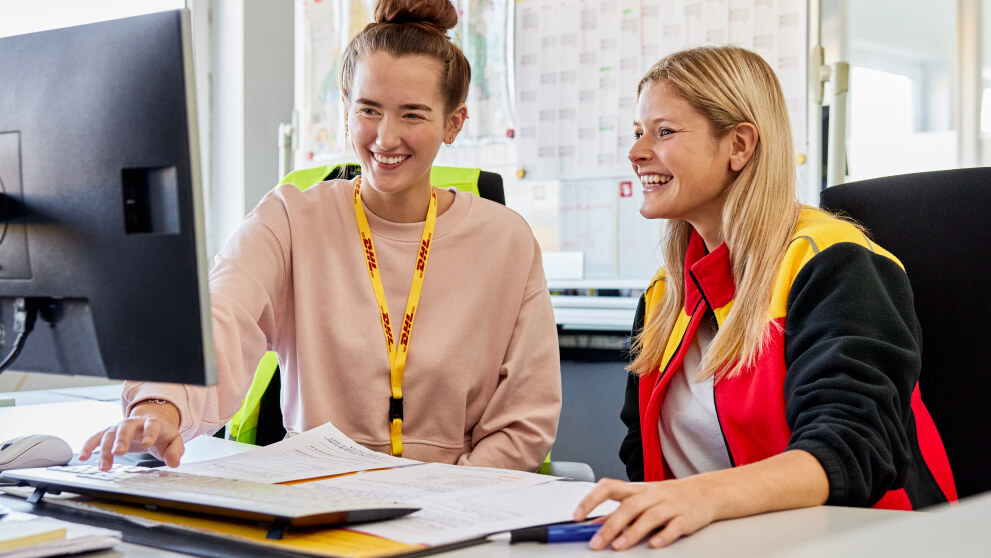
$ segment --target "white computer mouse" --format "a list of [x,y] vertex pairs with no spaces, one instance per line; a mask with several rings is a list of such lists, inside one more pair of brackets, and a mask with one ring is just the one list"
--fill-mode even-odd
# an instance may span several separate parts
[[73,451],[67,442],[55,436],[42,434],[33,434],[14,438],[0,445],[0,471],[11,469],[54,466],[67,464],[73,458]]

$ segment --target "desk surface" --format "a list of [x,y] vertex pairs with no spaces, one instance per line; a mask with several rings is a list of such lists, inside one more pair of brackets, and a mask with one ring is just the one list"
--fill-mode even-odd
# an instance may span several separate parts
[[122,383],[86,386],[37,390],[30,390],[0,393],[0,400],[9,399],[15,401],[15,405],[19,406],[81,400],[93,400],[115,402],[119,403],[121,399]]
[[[986,556],[991,544],[991,530],[987,529],[987,518],[991,516],[991,492],[956,505],[925,513],[917,513],[823,506],[719,522],[677,542],[662,552],[649,549],[643,544],[622,554],[630,557],[663,555],[672,558],[718,556],[746,558],[759,556],[815,558],[895,555],[904,558],[939,555]],[[55,433],[65,438],[66,429],[91,433],[105,421],[119,415],[120,407],[115,403],[92,401],[76,401],[7,408],[0,408],[0,439],[7,439],[13,431]],[[512,545],[504,542],[493,542],[443,553],[452,558],[519,558],[594,555],[583,543],[544,545],[532,543]],[[187,444],[186,460],[200,460],[252,449],[245,445],[216,438],[201,437]],[[177,557],[182,554],[124,542],[113,550],[91,556]],[[2,496],[9,507],[20,509],[27,503]],[[26,419],[32,421],[28,427],[20,424]]]
[[0,407],[0,441],[5,441],[18,436],[29,434],[49,434],[62,437],[77,454],[87,439],[99,430],[120,421],[123,413],[121,404],[94,400],[78,399],[46,403]]
[[[991,511],[991,494],[985,494],[945,510],[926,513],[899,512],[825,506],[770,514],[716,523],[689,537],[683,538],[662,551],[653,550],[642,544],[622,554],[631,557],[699,558],[717,556],[733,558],[767,557],[772,558],[876,558],[880,556],[897,556],[901,558],[941,556],[967,557],[986,556],[991,540],[986,524]],[[582,543],[547,545],[532,543],[512,545],[499,541],[464,548],[440,554],[452,558],[548,558],[580,556],[605,556],[591,551]],[[102,558],[114,556],[171,558],[190,555],[124,542],[111,551],[90,555]]]

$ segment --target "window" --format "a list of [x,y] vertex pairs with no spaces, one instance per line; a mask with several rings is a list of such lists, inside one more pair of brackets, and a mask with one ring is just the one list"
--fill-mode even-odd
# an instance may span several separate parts
[[126,17],[160,11],[183,8],[186,4],[185,0],[143,0],[139,2],[131,0],[0,0],[0,36],[8,36]]
[[841,57],[850,64],[850,84],[848,100],[848,122],[846,148],[848,181],[905,173],[958,167],[959,163],[957,47],[958,43],[956,3],[941,4],[937,10],[928,0],[873,0],[869,2],[843,2],[845,33],[839,33]]

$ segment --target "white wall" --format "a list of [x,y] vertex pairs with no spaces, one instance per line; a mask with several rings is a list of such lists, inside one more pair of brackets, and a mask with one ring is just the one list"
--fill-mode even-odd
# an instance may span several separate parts
[[233,233],[243,217],[278,181],[277,131],[279,123],[290,120],[293,107],[293,35],[294,23],[292,0],[210,0],[211,10],[211,123],[212,135],[210,146],[212,154],[207,221],[208,253],[215,254]]

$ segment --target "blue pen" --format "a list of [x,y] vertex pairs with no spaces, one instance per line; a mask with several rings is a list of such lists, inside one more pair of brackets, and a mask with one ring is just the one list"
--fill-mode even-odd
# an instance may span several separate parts
[[598,523],[581,523],[577,524],[567,524],[540,526],[514,530],[510,532],[510,543],[525,542],[558,543],[563,542],[582,542],[590,540],[598,531],[602,525]]

